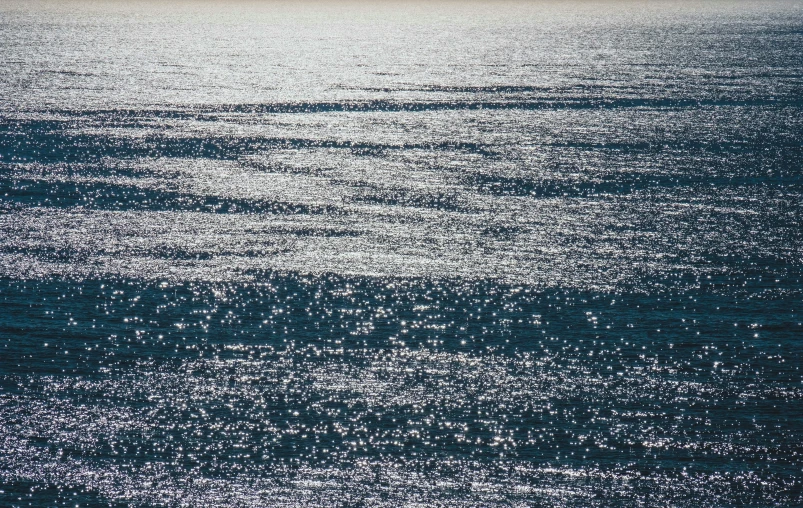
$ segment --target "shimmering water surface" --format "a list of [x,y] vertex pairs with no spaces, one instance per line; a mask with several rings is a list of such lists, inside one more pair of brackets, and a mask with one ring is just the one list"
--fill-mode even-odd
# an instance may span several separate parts
[[2,2],[0,17],[0,506],[790,506],[803,504],[803,15],[801,2],[509,3],[26,3]]

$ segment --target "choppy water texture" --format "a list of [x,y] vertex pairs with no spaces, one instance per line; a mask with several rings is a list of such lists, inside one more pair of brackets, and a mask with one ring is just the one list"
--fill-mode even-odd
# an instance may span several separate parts
[[274,3],[3,3],[0,9],[0,504],[6,506],[766,506],[803,504],[803,227],[803,4],[797,3]]

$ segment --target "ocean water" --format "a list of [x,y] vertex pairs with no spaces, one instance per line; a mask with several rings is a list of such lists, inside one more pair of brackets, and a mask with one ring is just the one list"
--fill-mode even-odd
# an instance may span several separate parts
[[0,506],[388,506],[803,506],[803,15],[801,2],[665,2],[86,2],[0,2]]

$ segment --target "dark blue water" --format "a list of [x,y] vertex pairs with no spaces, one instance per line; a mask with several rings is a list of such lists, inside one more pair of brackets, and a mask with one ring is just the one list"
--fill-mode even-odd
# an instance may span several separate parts
[[803,506],[803,16],[801,3],[492,3],[282,4],[13,2],[0,4],[0,506]]

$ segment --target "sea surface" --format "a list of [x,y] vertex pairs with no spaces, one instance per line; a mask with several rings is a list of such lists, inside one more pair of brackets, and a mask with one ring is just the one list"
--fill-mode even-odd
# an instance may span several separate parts
[[0,506],[385,507],[802,506],[803,492],[803,3],[775,1],[461,2],[0,2]]

